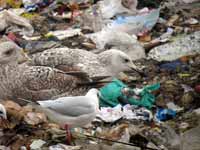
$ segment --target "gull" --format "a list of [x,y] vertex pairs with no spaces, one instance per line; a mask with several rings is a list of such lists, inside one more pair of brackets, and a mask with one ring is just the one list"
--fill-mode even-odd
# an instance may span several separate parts
[[92,122],[96,116],[96,115],[99,111],[99,100],[98,96],[99,92],[97,89],[93,88],[87,92],[85,96],[64,97],[60,97],[60,98],[54,100],[50,100],[38,101],[33,105],[36,110],[42,111],[48,117],[50,121],[58,124],[65,128],[68,136],[67,140],[69,144],[71,138],[70,136],[69,127],[82,127]]
[[7,42],[0,43],[0,99],[8,99],[12,100],[17,101],[18,98],[31,99],[32,101],[41,100],[52,99],[52,97],[58,96],[64,93],[64,95],[68,96],[72,96],[79,95],[86,92],[90,86],[85,86],[84,83],[87,82],[92,82],[87,77],[67,74],[62,71],[50,67],[40,66],[30,66],[25,63],[21,64],[18,63],[19,59],[21,55],[21,48],[14,43],[9,41]]
[[107,50],[98,54],[95,54],[91,52],[85,50],[79,49],[72,49],[65,47],[64,48],[60,48],[50,49],[44,51],[40,53],[35,54],[32,56],[32,60],[31,65],[47,66],[59,69],[64,71],[68,71],[75,70],[86,72],[89,76],[89,77],[102,76],[106,76],[117,77],[117,76],[120,72],[129,71],[135,71],[139,70],[136,65],[134,65],[131,58],[125,53],[119,50],[115,49]]

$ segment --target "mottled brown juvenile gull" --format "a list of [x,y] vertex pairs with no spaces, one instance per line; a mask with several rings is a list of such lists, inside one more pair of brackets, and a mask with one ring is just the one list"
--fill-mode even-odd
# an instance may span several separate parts
[[123,52],[115,49],[108,50],[103,52],[99,54],[95,54],[91,52],[85,50],[79,49],[71,49],[66,47],[64,48],[58,48],[46,50],[40,53],[33,55],[32,62],[33,65],[40,65],[53,67],[58,68],[64,71],[77,70],[85,72],[91,77],[98,76],[113,76],[111,77],[117,76],[120,72],[134,70],[138,69],[136,67],[129,56]]
[[25,64],[20,65],[17,63],[18,59],[21,54],[20,49],[17,45],[12,42],[4,42],[0,44],[0,99],[9,99],[16,100],[17,98],[21,98],[33,100],[43,100],[50,99],[54,96],[57,96],[64,93],[69,96],[72,95],[79,95],[87,91],[86,87],[82,86],[80,88],[79,84],[86,81],[81,78],[61,73],[60,70],[54,69],[49,67],[39,66],[29,66]]

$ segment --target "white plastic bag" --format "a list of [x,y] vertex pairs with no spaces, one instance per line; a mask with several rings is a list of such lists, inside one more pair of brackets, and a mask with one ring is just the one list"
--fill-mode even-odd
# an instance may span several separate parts
[[112,18],[113,17],[118,14],[125,13],[132,13],[136,12],[137,0],[128,0],[130,1],[134,1],[131,4],[133,5],[129,7],[129,9],[125,7],[122,5],[122,1],[125,1],[123,0],[104,0],[104,2],[103,0],[101,4],[100,2],[100,8],[103,18],[108,19]]
[[160,61],[172,61],[177,59],[183,56],[198,54],[200,54],[200,43],[199,45],[200,37],[200,31],[198,31],[194,33],[183,37],[178,39],[171,43],[165,44],[154,48],[149,52],[148,57],[155,60]]
[[1,18],[0,25],[0,31],[6,30],[5,29],[9,26],[14,26],[23,27],[21,28],[20,29],[20,33],[23,35],[29,35],[29,36],[33,34],[34,30],[32,26],[29,22],[29,21],[24,18],[19,16],[12,12],[8,10],[3,10],[5,11],[0,12],[0,20]]
[[133,34],[137,34],[139,33],[148,31],[152,29],[153,27],[157,22],[159,18],[159,15],[160,9],[156,9],[145,13],[139,14],[135,16],[119,16],[105,27],[106,28],[117,31],[125,32],[131,35]]
[[110,29],[106,29],[99,32],[87,35],[87,37],[91,39],[96,45],[97,49],[100,49],[101,51],[105,50],[105,46],[108,45],[113,46],[111,47],[122,51],[129,55],[133,60],[142,59],[140,58],[145,58],[145,51],[139,42],[133,37],[128,34],[127,33],[114,31]]

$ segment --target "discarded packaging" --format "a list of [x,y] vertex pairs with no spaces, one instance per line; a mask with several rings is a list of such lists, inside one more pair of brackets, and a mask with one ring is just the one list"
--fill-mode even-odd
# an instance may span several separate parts
[[170,109],[166,109],[158,108],[156,115],[156,118],[160,121],[165,121],[171,119],[173,119],[176,115],[176,111]]
[[96,45],[96,48],[101,49],[103,49],[99,51],[103,51],[106,47],[108,45],[116,49],[118,49],[124,52],[129,55],[132,59],[133,60],[142,59],[140,58],[145,58],[145,52],[143,48],[139,42],[134,37],[129,35],[129,34],[123,32],[117,31],[118,32],[108,29],[110,30],[106,29],[108,30],[102,30],[102,31],[91,34],[88,34],[87,37],[91,39]]
[[146,32],[151,30],[154,26],[158,20],[159,19],[159,15],[160,11],[159,9],[154,9],[156,10],[152,10],[146,13],[135,15],[137,16],[119,16],[105,27],[102,29],[107,28],[110,30],[125,32],[131,35],[133,34],[137,34]]
[[[24,35],[28,35],[29,36],[33,34],[34,30],[32,26],[29,22],[29,21],[24,18],[19,16],[8,10],[3,10],[5,11],[0,12],[0,21],[1,19],[0,26],[0,31],[2,31],[9,27],[10,28],[9,31],[16,31],[14,32],[18,31],[20,34]],[[18,27],[22,27],[22,29],[19,29],[13,26],[17,25]]]
[[127,88],[127,85],[126,85],[122,82],[120,80],[114,79],[112,82],[106,85],[100,89],[101,94],[100,97],[100,105],[101,107],[105,107],[109,106],[114,107],[120,103],[120,101],[127,101],[127,104],[136,105],[145,107],[149,109],[152,108],[153,105],[155,101],[155,96],[149,92],[159,89],[160,85],[161,84],[156,84],[147,86],[140,90],[139,97],[129,96],[125,95],[122,93],[122,89]]
[[198,31],[194,33],[186,36],[184,36],[180,38],[175,40],[174,42],[162,45],[152,49],[148,54],[148,57],[155,60],[160,61],[172,61],[177,59],[183,56],[199,54],[200,53],[199,49],[200,49],[199,39],[200,41],[200,31]]
[[125,4],[124,0],[108,0],[110,1],[105,0],[100,3],[100,8],[102,15],[103,18],[108,19],[109,19],[119,14],[125,13],[129,14],[132,13],[132,14],[136,13],[137,0],[127,0],[132,2],[131,3],[130,5],[129,3],[129,8],[125,7],[124,7],[123,3]]
[[38,139],[40,140],[34,140],[30,146],[31,150],[37,150],[42,148],[42,147],[46,142],[42,140]]
[[55,31],[51,31],[46,35],[47,37],[54,36],[58,38],[60,40],[64,40],[64,39],[78,35],[81,35],[81,29],[66,29],[68,30],[64,30],[58,31],[60,30]]

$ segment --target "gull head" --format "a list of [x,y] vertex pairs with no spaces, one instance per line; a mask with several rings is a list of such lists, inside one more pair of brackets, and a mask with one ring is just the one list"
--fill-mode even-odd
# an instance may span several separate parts
[[0,105],[0,117],[4,118],[2,119],[7,119],[7,116],[5,107],[1,104]]
[[132,59],[125,53],[119,50],[111,49],[112,50],[108,50],[103,52],[99,54],[99,58],[101,62],[106,66],[104,67],[107,67],[112,74],[116,75],[120,73],[121,72],[129,71],[136,70],[134,71],[138,70],[137,66],[134,64],[133,63]]
[[21,63],[27,60],[28,58],[26,54],[25,54],[21,48],[14,43],[10,41],[5,42],[1,43],[0,44],[0,65],[14,63]]

